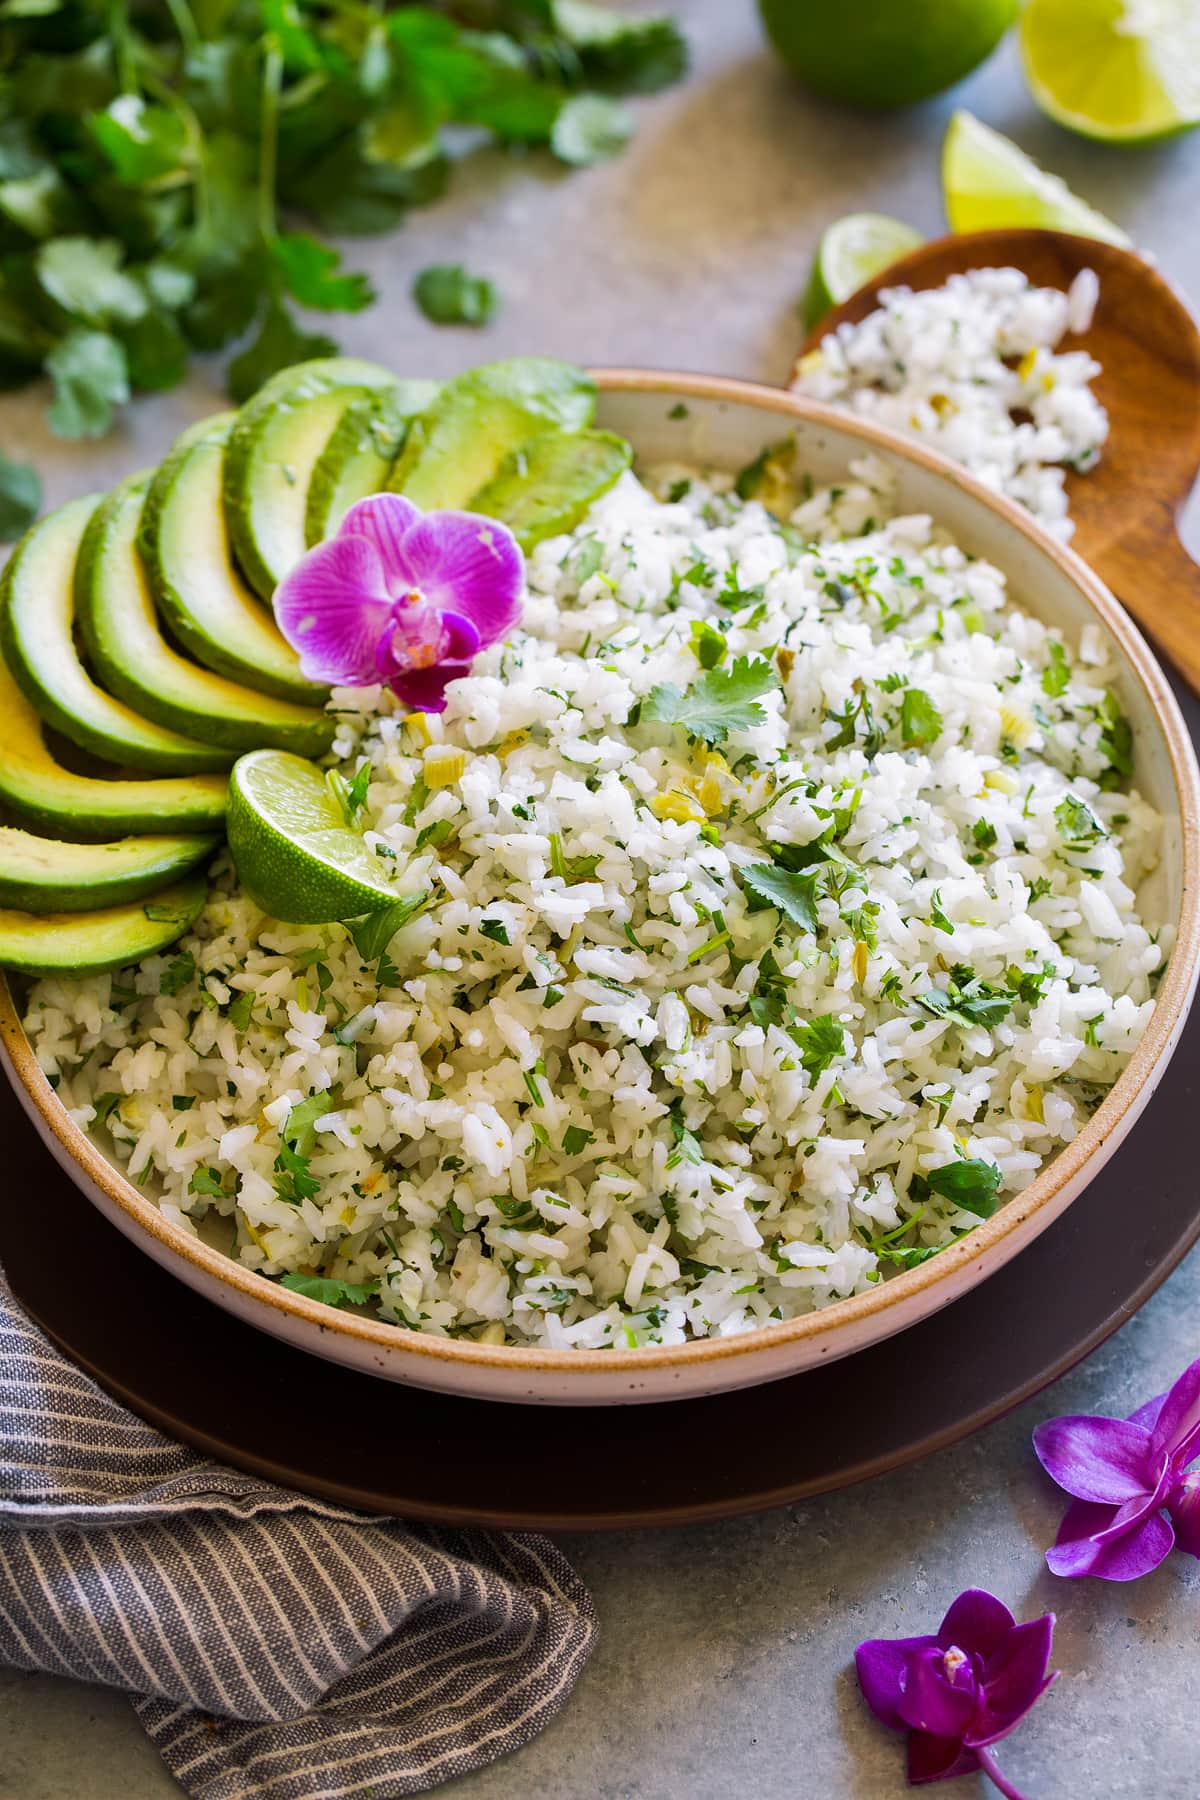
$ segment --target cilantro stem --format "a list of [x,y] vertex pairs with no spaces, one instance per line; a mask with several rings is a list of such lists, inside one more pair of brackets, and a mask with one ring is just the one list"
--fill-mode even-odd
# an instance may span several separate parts
[[186,0],[166,0],[166,5],[181,41],[186,55],[195,55],[201,49],[201,39],[189,6]]
[[259,228],[264,242],[271,243],[277,235],[275,196],[277,169],[278,115],[283,63],[278,40],[270,35],[264,42],[261,96],[261,136],[257,199]]
[[695,949],[689,952],[686,959],[688,964],[693,964],[703,959],[724,944],[730,941],[731,934],[726,928]]
[[787,783],[780,788],[760,807],[746,816],[745,822],[749,823],[757,820],[788,794],[805,785],[803,776]]

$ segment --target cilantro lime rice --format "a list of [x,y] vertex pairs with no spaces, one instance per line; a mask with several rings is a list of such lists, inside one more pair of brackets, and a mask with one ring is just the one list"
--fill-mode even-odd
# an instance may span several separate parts
[[169,1215],[269,1278],[426,1332],[580,1348],[665,1343],[742,1331],[834,1302],[937,1253],[1022,1189],[1079,1129],[1138,1044],[1169,944],[1139,917],[1136,890],[1157,857],[1158,819],[1133,786],[1133,748],[1100,629],[1069,642],[1007,603],[1002,573],[966,557],[923,517],[894,517],[886,468],[864,459],[840,487],[783,503],[787,526],[721,479],[667,470],[650,487],[627,475],[575,532],[533,552],[522,627],[451,688],[443,716],[406,718],[384,691],[340,690],[334,763],[359,800],[376,853],[402,863],[412,916],[399,929],[280,925],[241,894],[226,863],[196,928],[171,951],[115,975],[37,984],[26,1027],[66,1107]]
[[809,397],[834,402],[877,423],[929,441],[931,447],[967,467],[976,478],[1026,507],[1051,534],[1065,541],[1072,534],[1064,471],[1086,472],[1096,465],[1108,432],[1108,414],[1090,387],[1101,367],[1084,349],[1061,349],[1063,337],[1088,331],[1100,292],[1095,271],[1082,269],[1066,291],[1035,286],[1016,268],[973,269],[953,276],[942,287],[916,292],[902,286],[881,291],[879,306],[857,325],[842,324],[799,362],[793,387]]

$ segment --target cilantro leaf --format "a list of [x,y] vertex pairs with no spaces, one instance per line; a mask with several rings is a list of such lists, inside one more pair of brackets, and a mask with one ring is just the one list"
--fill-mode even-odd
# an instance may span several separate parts
[[161,975],[159,981],[159,991],[161,995],[174,996],[193,979],[196,971],[195,959],[192,952],[186,950],[171,960]]
[[1059,697],[1064,693],[1070,681],[1070,664],[1063,646],[1057,639],[1047,638],[1046,645],[1048,663],[1041,676],[1042,691],[1049,697]]
[[419,273],[413,285],[413,297],[426,318],[436,324],[487,325],[496,313],[499,295],[494,283],[485,277],[473,276],[462,264],[439,264],[428,267]]
[[102,436],[111,427],[116,407],[125,403],[130,395],[128,364],[124,347],[108,333],[81,328],[69,332],[46,357],[44,366],[54,385],[54,399],[48,413],[51,428],[57,435],[68,438],[89,438]]
[[799,1023],[789,1027],[789,1034],[801,1049],[801,1063],[813,1081],[838,1058],[845,1054],[845,1029],[835,1021],[830,1012],[816,1017],[805,1023]]
[[363,1283],[353,1283],[340,1279],[293,1272],[283,1276],[280,1281],[281,1286],[291,1291],[334,1307],[364,1306],[379,1292],[380,1284],[377,1279]]
[[293,232],[277,236],[269,247],[272,261],[288,293],[302,305],[325,311],[358,312],[371,305],[377,296],[367,274],[340,272],[341,254],[307,233]]
[[777,909],[791,922],[812,934],[817,930],[816,893],[821,870],[815,868],[792,872],[771,863],[750,865],[742,870],[743,882],[756,896]]
[[699,1141],[684,1122],[681,1100],[676,1100],[670,1108],[668,1119],[674,1145],[667,1158],[666,1167],[672,1169],[685,1162],[694,1165],[705,1161],[703,1149]]
[[250,398],[271,376],[293,363],[335,355],[339,346],[325,334],[307,334],[299,328],[280,301],[273,299],[267,306],[257,335],[250,345],[229,363],[227,382],[230,395],[239,404]]
[[762,1027],[782,1024],[788,1012],[788,984],[772,951],[767,950],[760,960],[754,989],[747,1001],[747,1007],[754,1022]]
[[938,708],[926,693],[918,688],[906,688],[903,693],[901,705],[901,734],[905,744],[917,747],[932,744],[943,731],[943,718]]
[[562,1147],[564,1154],[571,1156],[580,1154],[593,1140],[594,1134],[590,1131],[580,1127],[572,1125],[567,1127],[562,1140]]
[[611,158],[623,150],[632,135],[633,121],[627,110],[614,100],[601,95],[583,93],[567,101],[555,118],[550,137],[551,148],[560,161],[577,166],[584,166]]
[[917,998],[917,1004],[935,1016],[949,1019],[968,1026],[993,1026],[1007,1018],[1012,1009],[1013,996],[1008,990],[983,981],[968,965],[955,964],[945,989],[931,988]]
[[1055,809],[1055,821],[1060,838],[1068,849],[1080,849],[1092,846],[1108,833],[1086,802],[1069,793]]
[[687,69],[687,47],[673,19],[662,16],[628,16],[587,0],[549,0],[547,8],[551,24],[578,57],[584,77],[593,85],[625,93],[650,93],[678,80]]
[[195,1169],[190,1177],[188,1192],[210,1197],[223,1197],[225,1191],[220,1171],[213,1167]]
[[118,178],[125,184],[138,186],[158,180],[176,171],[183,160],[187,130],[179,111],[164,105],[150,104],[131,91],[121,94],[88,120],[90,131]]
[[738,657],[728,670],[713,668],[684,691],[669,682],[655,687],[642,703],[641,718],[678,726],[710,746],[725,741],[730,731],[749,730],[765,722],[767,714],[759,700],[778,685],[775,667],[767,658]]
[[940,889],[935,889],[931,896],[931,909],[930,924],[936,929],[948,935],[954,935],[954,925],[945,912],[942,905]]
[[701,667],[710,671],[723,661],[726,653],[727,643],[726,636],[707,621],[694,620],[690,628],[690,639],[691,647]]
[[370,962],[383,955],[395,935],[425,904],[429,897],[426,891],[397,900],[390,905],[357,919],[345,921],[345,926],[364,962]]
[[31,465],[12,460],[0,451],[0,541],[7,542],[15,540],[32,524],[40,509],[42,494],[40,476]]
[[89,325],[131,324],[145,313],[149,301],[142,285],[122,269],[124,254],[122,244],[112,239],[94,239],[80,236],[55,238],[39,247],[36,257],[37,277],[45,293],[69,314]]
[[996,1209],[1001,1173],[997,1165],[990,1161],[981,1159],[961,1159],[925,1172],[924,1179],[932,1191],[981,1217],[990,1217]]

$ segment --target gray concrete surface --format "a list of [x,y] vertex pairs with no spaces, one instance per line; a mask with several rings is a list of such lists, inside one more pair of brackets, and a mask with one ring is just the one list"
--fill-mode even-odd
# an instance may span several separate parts
[[[866,1718],[847,1665],[859,1637],[926,1630],[957,1591],[973,1582],[996,1590],[1019,1612],[1059,1609],[1056,1661],[1065,1677],[1000,1753],[1010,1775],[1040,1800],[1195,1800],[1200,1663],[1196,1653],[1200,1566],[1179,1556],[1133,1588],[1051,1582],[1040,1562],[1059,1512],[1028,1451],[1032,1424],[1060,1410],[1124,1411],[1163,1386],[1199,1351],[1200,1260],[1193,1256],[1122,1335],[1046,1396],[957,1449],[866,1488],[756,1519],[704,1529],[571,1540],[565,1546],[595,1593],[603,1628],[599,1647],[565,1713],[522,1754],[442,1792],[477,1800],[869,1800],[903,1792],[900,1746]],[[475,157],[447,201],[397,236],[352,247],[389,299],[345,328],[347,346],[423,373],[446,373],[481,357],[534,349],[592,362],[674,365],[782,380],[799,333],[793,311],[819,227],[847,210],[869,207],[899,214],[931,233],[940,225],[937,147],[955,101],[1013,135],[1154,250],[1168,274],[1200,296],[1200,136],[1136,154],[1105,150],[1068,137],[1035,114],[1010,45],[955,95],[898,119],[853,118],[804,99],[764,54],[750,0],[674,0],[695,44],[695,71],[686,86],[640,106],[637,142],[619,163],[570,177],[540,161]],[[177,1794],[121,1698],[88,1687],[0,1674],[0,1800],[166,1800]],[[40,396],[7,398],[0,409],[0,442],[38,456],[57,500],[159,457],[178,427],[219,401],[216,371],[178,394],[140,403],[129,426],[98,449],[56,445],[40,419]],[[505,293],[502,315],[485,334],[434,329],[422,322],[407,297],[412,275],[427,262],[454,258],[496,277]],[[982,1800],[982,1789],[968,1780],[946,1792]]]

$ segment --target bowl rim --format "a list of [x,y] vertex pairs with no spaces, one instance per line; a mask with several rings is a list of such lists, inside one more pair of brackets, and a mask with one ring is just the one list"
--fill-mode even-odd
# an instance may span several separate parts
[[0,1042],[46,1133],[131,1225],[186,1262],[249,1302],[330,1333],[414,1363],[444,1364],[443,1383],[455,1367],[533,1377],[574,1375],[584,1387],[588,1378],[697,1367],[747,1358],[747,1380],[755,1356],[794,1344],[848,1335],[944,1288],[946,1303],[957,1296],[957,1281],[970,1261],[980,1265],[972,1287],[1023,1245],[1007,1243],[1020,1230],[1030,1240],[1029,1222],[1041,1213],[1047,1226],[1061,1209],[1054,1202],[1137,1105],[1144,1086],[1173,1046],[1200,969],[1200,774],[1191,740],[1163,671],[1131,618],[1079,555],[1046,533],[1022,507],[985,487],[956,463],[891,429],[782,389],[734,377],[613,366],[591,370],[601,393],[649,394],[735,405],[828,428],[859,440],[864,450],[921,466],[1000,517],[1058,566],[1118,643],[1159,724],[1168,754],[1181,818],[1182,888],[1176,942],[1146,1030],[1126,1068],[1076,1138],[1060,1151],[1025,1190],[936,1258],[823,1309],[726,1337],[705,1338],[674,1345],[586,1350],[489,1344],[422,1333],[335,1309],[272,1282],[173,1223],[118,1170],[70,1117],[37,1062],[4,972],[0,970]]

